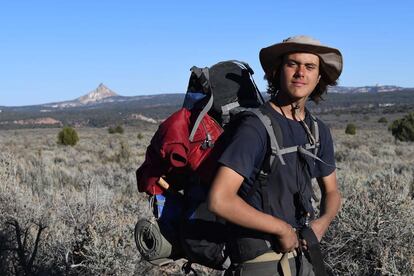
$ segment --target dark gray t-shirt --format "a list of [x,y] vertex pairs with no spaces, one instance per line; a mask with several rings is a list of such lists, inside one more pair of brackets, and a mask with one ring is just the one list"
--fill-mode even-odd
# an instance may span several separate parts
[[[267,152],[268,142],[267,132],[261,121],[255,116],[246,116],[242,121],[236,131],[231,141],[219,159],[219,163],[234,170],[245,179],[240,191],[241,195],[246,194],[254,182],[258,172],[259,172],[264,159]],[[310,168],[310,174],[312,178],[328,176],[334,171],[335,167],[334,151],[332,137],[328,128],[323,122],[317,119],[320,136],[320,147],[317,154],[318,157],[331,166],[315,160],[311,158],[308,163]],[[278,123],[283,134],[283,145],[278,145],[283,148],[309,143],[307,133],[301,123],[284,117],[283,115],[273,110],[271,114]],[[289,170],[291,156],[288,154],[283,156],[287,164],[286,169]],[[305,123],[310,127],[312,119],[308,113],[305,117]]]

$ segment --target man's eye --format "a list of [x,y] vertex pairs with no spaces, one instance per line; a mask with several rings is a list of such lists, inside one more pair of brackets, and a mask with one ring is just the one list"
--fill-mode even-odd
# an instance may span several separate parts
[[288,61],[287,64],[287,66],[291,67],[296,66],[296,63],[291,61]]
[[310,70],[316,69],[316,66],[314,65],[306,65],[306,67],[309,71]]

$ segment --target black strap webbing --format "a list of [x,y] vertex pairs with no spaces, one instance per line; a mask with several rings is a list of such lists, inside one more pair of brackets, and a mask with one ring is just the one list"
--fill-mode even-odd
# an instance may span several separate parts
[[322,254],[320,248],[319,243],[312,229],[308,227],[304,227],[306,228],[301,229],[300,233],[302,237],[306,240],[309,254],[315,275],[320,276],[326,276],[327,274],[326,272]]

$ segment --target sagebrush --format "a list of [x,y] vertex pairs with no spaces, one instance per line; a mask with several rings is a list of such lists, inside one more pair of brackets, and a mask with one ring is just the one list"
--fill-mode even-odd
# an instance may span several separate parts
[[[164,267],[155,267],[140,259],[133,240],[133,229],[137,219],[148,215],[148,203],[146,197],[136,191],[135,169],[143,162],[146,148],[154,131],[155,127],[149,131],[136,128],[127,129],[123,135],[110,135],[106,129],[78,129],[82,138],[75,147],[63,147],[56,144],[56,129],[44,129],[1,131],[0,138],[0,275],[142,275],[181,275],[181,267],[177,264],[171,264]],[[337,165],[338,182],[343,198],[342,210],[334,221],[322,243],[329,271],[334,275],[414,275],[413,233],[414,209],[413,205],[414,191],[414,143],[396,141],[386,127],[371,119],[373,126],[359,129],[356,136],[345,135],[343,125],[333,128]],[[216,271],[196,267],[199,275],[221,275]],[[18,236],[22,244],[19,249]]]

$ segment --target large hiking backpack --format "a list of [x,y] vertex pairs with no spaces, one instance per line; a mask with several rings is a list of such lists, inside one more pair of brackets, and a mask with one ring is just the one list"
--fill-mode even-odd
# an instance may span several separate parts
[[[276,122],[272,121],[263,109],[258,107],[262,105],[263,100],[251,77],[252,71],[247,64],[236,61],[220,62],[210,68],[191,68],[191,75],[183,107],[162,123],[151,141],[146,153],[146,159],[137,171],[138,190],[151,196],[151,206],[154,210],[154,217],[138,220],[135,231],[135,239],[139,252],[144,259],[155,264],[163,264],[179,258],[188,259],[191,269],[191,262],[217,269],[226,269],[230,264],[226,248],[227,228],[224,221],[219,219],[207,209],[206,200],[212,178],[217,167],[217,159],[226,144],[226,133],[230,135],[240,119],[246,116],[257,116],[266,128],[270,143],[270,152],[260,173],[262,178],[269,174],[275,161],[285,164],[283,155],[297,151],[320,160],[316,156],[319,145],[318,124],[312,115],[311,135],[317,139],[302,147],[280,148],[281,140],[281,132]],[[253,187],[249,194],[253,194],[258,187]]]
[[225,224],[207,209],[205,200],[217,165],[217,159],[226,143],[222,137],[223,129],[235,114],[247,108],[256,108],[264,103],[263,97],[258,90],[252,77],[253,71],[245,62],[233,61],[220,62],[209,68],[192,67],[187,91],[182,108],[166,119],[159,127],[147,149],[145,161],[136,171],[138,190],[150,194],[154,217],[138,220],[135,231],[135,238],[138,249],[143,258],[155,264],[162,264],[180,258],[216,269],[225,269],[230,264],[225,250],[226,234]]

